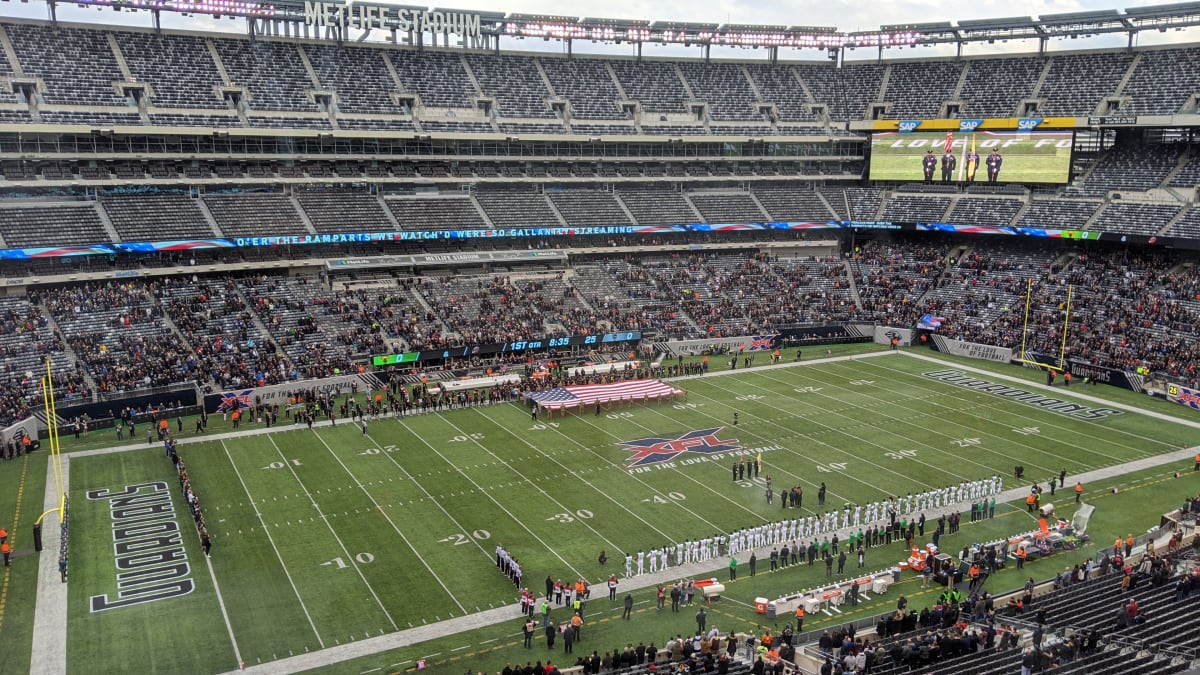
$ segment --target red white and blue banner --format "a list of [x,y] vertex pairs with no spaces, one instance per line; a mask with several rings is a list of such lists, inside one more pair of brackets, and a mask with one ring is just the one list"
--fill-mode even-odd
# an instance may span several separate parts
[[528,398],[545,410],[562,410],[599,403],[603,404],[624,401],[643,401],[653,399],[671,398],[684,392],[679,389],[655,379],[644,379],[623,381],[609,384],[577,385],[556,388],[527,394]]

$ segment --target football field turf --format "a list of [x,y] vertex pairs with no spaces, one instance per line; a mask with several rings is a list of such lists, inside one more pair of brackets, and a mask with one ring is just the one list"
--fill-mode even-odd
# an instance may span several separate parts
[[[1016,137],[1019,141],[1012,145],[1002,145],[998,148],[1004,157],[999,177],[999,182],[1042,183],[1065,183],[1069,177],[1072,146],[1068,141],[1063,148],[1051,143],[1038,147],[1035,143],[1039,137]],[[869,169],[871,180],[923,181],[922,161],[926,151],[932,146],[939,163],[934,172],[934,182],[941,182],[941,170],[940,159],[942,151],[941,139],[934,134],[932,144],[911,146],[902,139],[890,143],[887,139],[899,138],[894,135],[879,139],[872,146]],[[966,167],[961,138],[954,151],[958,162],[952,183],[966,180]],[[986,160],[991,151],[990,146],[979,145],[980,165],[976,170],[975,183],[987,182]]]
[[[514,604],[514,587],[494,566],[494,548],[502,543],[526,569],[525,585],[540,593],[546,576],[600,582],[623,567],[622,555],[800,514],[766,503],[764,485],[768,473],[775,488],[802,486],[805,514],[815,513],[817,485],[828,484],[828,504],[858,503],[1000,474],[1011,489],[1013,465],[1024,465],[1027,480],[1044,482],[1063,468],[1072,475],[1194,445],[1195,429],[1088,401],[1035,404],[998,388],[1013,384],[988,375],[959,378],[956,366],[888,355],[677,380],[687,400],[532,421],[526,407],[508,404],[370,421],[366,434],[350,421],[308,430],[299,426],[213,441],[189,439],[179,447],[215,542],[211,559],[204,557],[170,463],[160,447],[71,458],[71,580],[69,586],[68,669],[110,672],[225,672]],[[92,612],[119,596],[112,535],[121,515],[107,496],[156,481],[165,483],[181,532],[190,593]],[[764,470],[759,479],[734,481],[729,468],[736,457],[761,454]],[[730,593],[731,609],[759,595],[789,592],[762,582]],[[1149,526],[1155,524],[1158,502],[1125,507]],[[993,536],[1033,528],[1020,509]],[[703,444],[651,445],[709,429]],[[872,561],[875,570],[899,560],[898,550]],[[514,629],[510,624],[487,634],[502,644]],[[607,567],[595,562],[601,549],[611,558]],[[1051,394],[1065,401],[1080,388]],[[645,456],[658,463],[630,466]],[[998,384],[985,392],[979,379]]]

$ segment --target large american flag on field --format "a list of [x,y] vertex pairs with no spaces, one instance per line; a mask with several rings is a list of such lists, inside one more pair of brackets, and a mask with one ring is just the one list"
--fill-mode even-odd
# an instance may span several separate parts
[[655,379],[642,379],[625,381],[610,384],[574,385],[531,393],[527,396],[543,408],[557,410],[592,404],[599,402],[604,403],[619,400],[637,400],[683,394],[681,390]]

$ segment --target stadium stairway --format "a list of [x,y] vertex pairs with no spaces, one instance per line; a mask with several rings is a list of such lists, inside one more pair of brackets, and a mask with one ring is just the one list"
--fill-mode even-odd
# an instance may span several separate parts
[[[61,328],[43,300],[38,306],[42,316],[45,317],[53,334],[60,336],[64,335]],[[70,341],[64,338],[62,342],[64,356],[73,364],[81,364],[82,360],[70,344]],[[77,369],[83,377],[90,391],[94,392],[98,391],[97,384],[91,375],[87,367]]]
[[294,193],[291,193],[288,198],[299,218],[304,225],[306,231],[314,235],[318,234],[316,229],[311,220],[296,197]]
[[851,296],[856,305],[862,307],[862,301],[857,282],[855,273],[851,265],[851,259],[844,257],[842,261],[845,271]]

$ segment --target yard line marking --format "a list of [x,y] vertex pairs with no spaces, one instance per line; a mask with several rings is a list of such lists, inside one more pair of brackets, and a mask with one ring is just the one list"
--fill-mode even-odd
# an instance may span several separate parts
[[359,675],[367,675],[367,674],[379,671],[383,668],[380,667],[376,667],[378,668],[370,669],[365,671],[361,671]]
[[334,539],[366,587],[395,630],[399,628],[377,594],[366,579],[355,557],[347,548],[328,519],[324,517],[324,513],[316,503],[303,482],[296,473],[293,466],[284,455],[272,436],[266,435],[282,461],[315,507],[327,526]]
[[[221,612],[233,649],[236,660],[238,664],[244,663],[240,651],[230,620],[229,616],[215,573],[210,557],[206,554],[204,557],[213,585]],[[195,531],[198,541],[202,541],[199,530],[197,528]]]
[[[528,527],[522,519],[518,518],[503,505],[490,495],[487,495],[489,499],[518,525],[532,536],[565,565],[575,573],[579,578],[584,578],[584,575],[561,556],[554,548],[550,546]],[[416,433],[405,424],[401,419],[400,424],[408,434],[418,439],[436,455],[448,464],[454,464],[421,435]],[[431,501],[437,505],[460,529],[463,533],[469,531],[464,527],[437,501],[430,496]],[[473,537],[469,537],[475,546],[492,560],[494,551],[490,552],[483,548],[481,544]],[[394,465],[407,475],[407,472],[391,454],[387,455]],[[429,493],[422,484],[414,479],[413,482],[429,497]],[[475,484],[474,480],[464,473],[460,473],[462,477]],[[455,428],[461,435],[461,431],[456,427]],[[483,448],[490,454],[490,450]],[[557,501],[555,503],[562,507]],[[459,609],[463,609],[461,605]]]
[[[383,516],[414,554],[431,575],[451,598],[458,607],[465,613],[465,609],[457,599],[455,595],[445,584],[438,574],[434,572],[425,559],[416,549],[386,512],[386,511],[366,489],[340,458],[318,432],[314,432],[314,435],[327,450],[334,459],[352,479],[359,483],[359,487],[375,507],[378,512]],[[397,628],[396,623],[392,621],[393,629]],[[367,436],[374,444],[374,440],[368,435]],[[374,595],[373,588],[371,593]],[[381,608],[384,606],[380,603]],[[388,614],[390,620],[390,614]]]
[[[751,412],[749,416],[782,428],[790,434],[807,442],[822,446],[842,455],[846,455],[855,460],[870,462],[816,437],[812,434],[800,433]],[[748,425],[738,426],[738,434],[751,436],[759,439],[768,444],[781,444],[782,438],[763,435],[750,430]],[[838,475],[885,495],[890,493],[858,477],[857,472],[839,472]],[[805,477],[787,470],[782,464],[772,464],[777,473],[789,476],[812,488],[816,487],[817,483]],[[694,390],[688,390],[689,397],[696,397],[705,399],[726,408],[733,409],[732,406],[713,398],[699,393]],[[834,499],[835,504],[840,501],[849,501],[853,503],[859,503],[858,497],[852,498],[829,489],[828,496]],[[689,411],[724,424],[721,418],[698,409]],[[813,461],[812,457],[801,454],[791,448],[787,448],[787,453],[806,461]],[[902,479],[909,480],[909,477],[897,473]],[[886,470],[881,465],[874,465],[879,469]],[[797,414],[792,417],[802,417]]]
[[451,649],[451,651],[458,651],[469,648],[473,645],[469,645],[464,645],[457,647]]
[[[850,406],[849,410],[862,410],[871,415],[879,416],[917,428],[922,431],[949,439],[954,438],[950,435],[942,433],[931,427],[920,426],[883,413],[877,410],[842,400],[829,394],[817,392],[815,396],[845,406]],[[931,463],[915,457],[911,457],[906,460],[926,467],[930,472],[946,474],[952,478],[962,479],[962,475],[949,472],[940,465]],[[999,468],[990,466],[973,460],[965,454],[955,456],[955,464],[972,464],[994,474],[1002,472]],[[848,432],[848,428],[827,427],[834,433],[840,433],[887,452],[888,448]],[[909,437],[904,438],[912,444],[921,446],[939,455],[945,452],[925,442]],[[852,421],[859,420],[838,410],[826,408],[825,414],[839,417]],[[764,373],[756,373],[757,376],[783,386],[791,386],[791,383],[773,377]],[[874,430],[883,430],[881,426],[871,423],[864,423],[849,428],[862,428]],[[775,392],[778,398],[787,401],[800,401],[795,397],[782,392]],[[835,383],[825,382],[828,388],[832,387],[845,391],[845,387],[839,387]],[[974,433],[979,431],[966,425],[960,425]],[[902,408],[902,403],[889,402]],[[760,404],[769,405],[764,400]],[[1038,467],[1048,471],[1047,467]],[[822,372],[818,367],[815,372]],[[813,420],[817,425],[822,423]]]
[[[648,527],[669,540],[671,537],[627,509],[604,491],[587,481],[582,481],[579,487],[587,487],[632,515]],[[573,511],[557,499],[553,497],[535,482],[508,464],[508,470],[522,476],[526,482],[537,489],[540,493],[559,507],[569,512]],[[497,422],[482,412],[478,407],[473,411],[486,419],[499,429],[536,451],[535,447],[511,429]],[[576,520],[614,550],[624,550],[598,531],[587,521],[580,519]],[[572,470],[548,454],[540,453],[566,471],[565,475],[570,475]],[[471,439],[475,445],[505,464],[499,457],[477,440]],[[465,434],[463,430],[451,422],[443,420],[460,434]],[[588,576],[576,572],[582,579]],[[558,553],[551,549],[558,558]]]
[[[1029,415],[1022,415],[1013,404],[996,406],[995,403],[1008,403],[1002,399],[989,396],[987,406],[1007,416],[1025,419],[1029,419]],[[1173,450],[1174,446],[1155,438],[1143,436],[1124,429],[1104,427],[1105,432],[1116,432],[1142,441],[1160,444]],[[1090,448],[1072,443],[1068,440],[1052,439],[1058,442],[1093,454],[1097,454],[1115,462],[1128,461],[1122,458],[1114,457]],[[915,374],[893,368],[873,363],[871,364],[895,373],[899,376],[905,376],[916,381],[929,382]],[[1084,437],[1096,440],[1103,440],[1103,442],[1130,450],[1138,450],[1142,448],[1115,442],[1106,438],[1102,439],[1092,434],[1077,434]],[[1043,385],[1031,382],[1025,384],[1033,390]],[[948,409],[951,407],[931,401],[932,405]],[[1071,397],[1080,397],[1080,394],[1072,394],[1064,392],[1062,396]],[[1028,409],[1032,412],[1037,412],[1035,408],[1027,406],[1020,406]],[[1078,418],[1074,418],[1084,422],[1091,421]],[[1081,400],[1089,400],[1085,395]],[[1050,425],[1050,429],[1054,429],[1056,425]],[[1105,406],[1111,402],[1104,402]]]
[[[253,507],[256,515],[263,527],[266,535],[278,559],[288,581],[321,647],[324,648],[324,643],[306,606],[274,541],[257,507]],[[233,460],[224,440],[220,440],[221,445],[243,488],[252,506],[254,502],[241,474]]]
[[[679,465],[674,468],[675,474],[690,481],[748,513],[758,520],[761,514],[732,499],[727,495],[716,491],[706,483],[688,474]],[[585,416],[580,415],[578,419],[613,439],[622,440],[619,436],[587,420]],[[704,523],[710,523],[711,519],[699,515],[679,501],[671,499],[671,502]],[[626,473],[629,473],[620,463],[611,461],[595,450],[586,449],[590,452],[609,465]],[[628,474],[633,478],[648,488],[655,496],[666,497],[665,493],[652,486],[636,474]],[[635,424],[651,434],[659,433],[654,430],[631,419],[625,419],[624,422]],[[558,427],[553,430],[560,434],[566,436]],[[665,417],[662,413],[654,412]]]
[[[985,431],[972,426],[956,422],[951,417],[940,417],[940,421],[950,423],[965,429],[969,429],[973,433],[981,433],[1004,443],[1020,446],[1033,453],[1036,458],[1048,454],[1044,450],[1028,445],[1006,435]],[[958,413],[966,412],[970,407],[960,406],[956,407],[948,406],[938,403],[933,399],[947,394],[943,392],[933,396],[919,397],[923,402],[933,406]],[[1125,461],[1101,452],[1080,446],[1065,440],[1052,439],[1061,444],[1072,447],[1090,454],[1102,456],[1114,462]],[[888,419],[919,428],[923,431],[947,438],[951,437],[931,427],[920,427],[913,423],[894,416],[884,415]],[[954,455],[956,461],[966,461],[999,473],[1004,473],[1007,469],[1000,467],[992,467],[960,455]],[[1029,420],[1029,416],[1007,411],[1002,407],[989,407],[989,411],[998,412],[1025,422]],[[898,376],[902,375],[910,378],[917,378],[913,374],[880,365]],[[894,402],[897,406],[925,415],[929,413],[908,406],[901,402]],[[1039,464],[1032,464],[1035,468],[1048,473],[1058,473],[1051,467]],[[947,456],[944,450],[939,449],[919,441],[914,441],[924,445],[940,456]],[[985,416],[972,418],[986,424],[997,424],[993,420]],[[828,397],[843,404],[849,405],[853,408],[865,409],[865,406],[858,406],[834,397]],[[1079,462],[1079,468],[1086,470],[1097,468],[1096,466]],[[834,383],[829,383],[836,389],[845,390]],[[874,425],[866,425],[875,428],[880,428]],[[871,410],[876,414],[882,414],[877,411]],[[1004,422],[1003,426],[1007,428],[1008,424]],[[829,376],[834,376],[830,373],[825,374]]]

